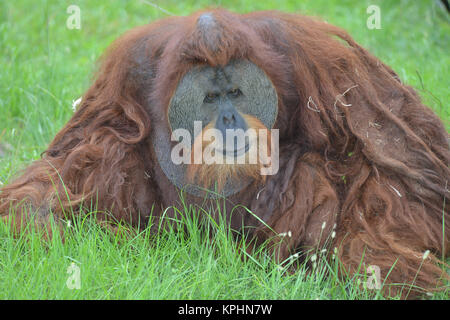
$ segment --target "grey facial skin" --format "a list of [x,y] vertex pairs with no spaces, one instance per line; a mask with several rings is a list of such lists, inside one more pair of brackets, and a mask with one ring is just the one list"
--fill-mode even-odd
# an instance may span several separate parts
[[[278,111],[278,98],[274,87],[270,80],[262,70],[254,64],[246,60],[234,60],[224,67],[197,66],[192,69],[181,79],[170,102],[168,114],[169,125],[172,132],[177,129],[184,129],[189,131],[192,145],[195,137],[194,128],[194,121],[201,121],[203,128],[212,121],[216,129],[220,130],[225,138],[226,129],[236,130],[240,129],[245,131],[248,127],[246,122],[242,115],[248,114],[258,118],[268,129],[272,128],[276,120]],[[186,164],[175,165],[170,158],[172,143],[169,143],[171,132],[161,132],[161,130],[155,130],[153,143],[158,160],[163,171],[172,183],[194,195],[205,196],[202,188],[188,184],[185,180]],[[227,196],[236,193],[252,181],[241,182],[237,185],[229,181],[224,187],[223,195]]]
[[[277,95],[272,83],[262,70],[252,63],[245,60],[234,60],[223,68],[214,68],[207,66],[197,67],[188,72],[181,80],[170,103],[169,112],[169,121],[172,131],[179,128],[187,129],[193,136],[193,127],[194,121],[202,121],[203,126],[219,117],[219,111],[232,110],[257,117],[268,128],[272,128],[277,116]],[[206,98],[209,93],[217,94],[210,103]],[[234,89],[238,89],[240,93],[233,92]]]

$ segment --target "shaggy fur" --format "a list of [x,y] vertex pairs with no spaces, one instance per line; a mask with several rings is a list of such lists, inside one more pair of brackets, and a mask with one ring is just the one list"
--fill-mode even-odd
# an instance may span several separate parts
[[[363,266],[378,265],[385,284],[408,283],[431,291],[443,285],[440,279],[449,277],[439,266],[439,259],[449,255],[450,228],[448,190],[450,153],[447,132],[438,117],[422,103],[414,89],[402,83],[392,70],[360,46],[344,31],[332,25],[299,15],[276,12],[258,12],[241,15],[222,10],[212,10],[208,23],[196,23],[202,12],[186,17],[170,17],[130,31],[116,41],[103,58],[96,80],[84,95],[78,110],[53,140],[41,159],[33,163],[15,180],[0,191],[0,212],[5,220],[14,208],[16,218],[31,205],[38,213],[36,219],[46,220],[49,210],[58,217],[67,218],[68,212],[77,213],[80,206],[95,205],[99,210],[99,219],[106,218],[106,213],[136,225],[148,220],[150,213],[158,217],[164,208],[177,204],[178,192],[160,169],[150,139],[155,130],[168,130],[167,111],[170,99],[181,77],[194,65],[203,64],[214,66],[225,65],[232,59],[248,59],[264,70],[275,86],[279,99],[279,113],[274,127],[280,129],[280,169],[277,175],[267,177],[264,184],[252,183],[226,201],[232,205],[241,204],[249,208],[271,228],[266,227],[244,211],[233,215],[229,222],[236,228],[243,224],[256,228],[253,234],[260,242],[277,234],[287,234],[276,251],[280,261],[297,251],[326,248],[331,253],[336,246],[337,257],[342,263],[342,272],[355,273],[362,260]],[[396,286],[386,286],[393,294],[397,293]],[[427,259],[422,259],[426,249],[431,252]],[[202,204],[202,200],[191,197],[190,201]],[[19,226],[23,219],[15,219]]]

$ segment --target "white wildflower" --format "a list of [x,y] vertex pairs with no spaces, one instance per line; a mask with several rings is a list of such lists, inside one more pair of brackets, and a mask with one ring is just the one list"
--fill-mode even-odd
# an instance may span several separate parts
[[314,253],[311,257],[311,261],[313,262],[316,261],[317,257],[316,253],[315,255]]
[[281,237],[284,237],[289,236],[287,237],[292,237],[292,232],[290,231],[286,232],[279,233],[280,238]]
[[76,111],[77,106],[79,105],[82,99],[82,97],[81,97],[76,100],[72,101],[72,107],[73,111]]
[[326,222],[324,221],[321,228],[322,230],[325,229],[326,225]]
[[335,259],[337,255],[337,247],[334,247],[333,253],[334,252],[332,255],[332,259]]
[[299,253],[296,253],[292,255],[288,258],[291,260],[296,259],[299,257]]
[[423,260],[427,259],[430,253],[430,250],[426,250],[423,255],[422,260]]

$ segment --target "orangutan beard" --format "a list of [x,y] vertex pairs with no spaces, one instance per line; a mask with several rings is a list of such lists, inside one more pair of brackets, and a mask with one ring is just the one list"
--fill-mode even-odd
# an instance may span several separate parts
[[[241,144],[235,149],[228,150],[222,142],[211,136],[210,130],[214,128],[215,121],[210,122],[195,139],[191,149],[191,163],[188,167],[187,172],[187,178],[188,182],[196,184],[206,189],[221,192],[228,180],[232,183],[237,183],[244,178],[249,178],[261,183],[265,183],[266,175],[261,174],[261,169],[269,167],[271,163],[271,138],[270,131],[258,118],[248,115],[243,115],[248,127]],[[199,151],[203,157],[203,161],[199,164],[194,157]]]

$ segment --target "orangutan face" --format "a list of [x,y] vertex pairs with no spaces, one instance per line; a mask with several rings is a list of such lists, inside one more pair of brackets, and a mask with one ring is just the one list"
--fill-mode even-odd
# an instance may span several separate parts
[[276,91],[271,81],[261,69],[247,60],[234,60],[223,67],[197,66],[188,71],[180,81],[170,102],[168,110],[168,120],[172,135],[177,140],[182,136],[184,161],[177,161],[174,157],[179,156],[177,146],[172,151],[172,161],[176,164],[183,162],[188,165],[185,171],[185,180],[191,183],[196,183],[206,188],[214,188],[214,182],[220,190],[232,180],[241,180],[247,178],[258,179],[261,175],[260,168],[269,163],[262,161],[262,154],[268,156],[270,152],[270,130],[274,125],[278,111],[278,104]]

